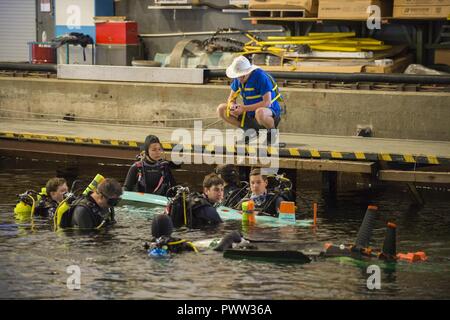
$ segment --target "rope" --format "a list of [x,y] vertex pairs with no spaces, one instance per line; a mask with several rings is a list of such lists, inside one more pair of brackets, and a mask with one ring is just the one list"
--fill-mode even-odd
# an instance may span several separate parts
[[[61,119],[36,119],[13,117],[4,116],[0,116],[0,119],[15,120],[39,122],[44,122],[51,121],[68,123],[85,124],[91,125],[96,124],[103,124],[102,122],[98,122],[78,121],[73,121],[73,122]],[[110,126],[114,126],[125,127],[123,126],[134,128],[143,128],[143,124],[137,124],[135,125],[127,123],[126,124],[120,123],[114,123],[104,122]],[[172,128],[167,126],[163,127],[158,127],[154,126],[160,129],[162,128],[167,129]],[[217,123],[221,121],[222,120],[219,120],[208,126],[207,125],[207,129],[208,127]],[[206,119],[217,119],[217,117],[213,117],[215,118],[203,118],[203,120]],[[202,117],[197,119],[202,120]],[[149,120],[149,122],[154,122],[151,120]],[[145,128],[149,128],[147,125]],[[167,120],[170,121],[172,120]]]
[[[114,118],[102,118],[94,117],[80,116],[76,116],[76,119],[96,120],[101,121],[116,121],[136,123],[137,122],[156,122],[179,121],[193,121],[198,120],[217,119],[217,115],[208,115],[204,117],[182,118],[169,119],[165,118],[157,118],[150,120],[126,120]],[[33,115],[55,117],[59,119],[65,117],[70,117],[70,115],[65,115],[50,113],[42,113],[26,111],[21,111],[9,109],[0,109],[0,111]]]
[[32,205],[30,218],[31,222],[31,230],[34,231],[34,217],[36,201],[35,200],[31,195],[27,195],[32,201]]

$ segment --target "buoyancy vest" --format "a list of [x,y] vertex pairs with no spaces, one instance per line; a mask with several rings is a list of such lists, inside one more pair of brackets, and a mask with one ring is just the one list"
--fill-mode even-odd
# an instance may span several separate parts
[[163,249],[171,253],[179,253],[189,251],[199,252],[198,251],[194,244],[188,240],[170,237],[163,236],[155,240],[150,243],[151,244],[146,244],[145,247],[147,250],[151,250],[155,248]]
[[[169,168],[170,164],[166,161],[157,161],[153,163],[150,163],[144,160],[141,160],[134,163],[137,169],[136,191],[143,192],[161,195],[165,195],[171,186],[171,182]],[[155,187],[150,186],[150,181],[158,181]]]
[[58,206],[58,203],[45,194],[40,194],[40,199],[36,206],[35,211],[35,215],[43,217],[53,218],[55,213]]
[[199,193],[194,192],[189,194],[177,194],[170,202],[167,211],[172,220],[174,227],[178,228],[182,226],[187,226],[193,228],[198,226],[200,221],[196,216],[196,213],[203,207],[214,207],[205,197],[205,196]]
[[[262,202],[255,201],[255,209],[253,210],[260,212],[276,217],[278,216],[278,209],[276,206],[277,201],[276,201],[280,196],[279,194],[271,192],[267,192],[269,193],[266,193],[264,201]],[[247,201],[250,200],[250,191],[234,208],[241,211],[242,203]]]
[[114,222],[114,210],[113,208],[102,210],[91,197],[92,191],[87,196],[83,196],[74,200],[69,206],[67,212],[62,213],[58,212],[58,214],[62,214],[61,223],[60,221],[59,227],[63,228],[67,228],[72,227],[72,218],[76,207],[81,206],[85,208],[90,212],[91,216],[94,220],[95,228],[99,228],[106,224]]

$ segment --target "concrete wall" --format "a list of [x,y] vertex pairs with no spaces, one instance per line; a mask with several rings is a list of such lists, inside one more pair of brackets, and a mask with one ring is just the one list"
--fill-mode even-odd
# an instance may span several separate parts
[[[170,10],[172,9],[160,10],[148,9],[148,6],[153,6],[155,1],[126,0],[122,0],[115,3],[117,16],[126,16],[131,20],[138,21],[139,34],[155,34],[168,33],[191,32],[214,31],[220,28],[227,28],[231,27],[248,30],[257,29],[280,29],[280,26],[268,26],[260,25],[254,26],[248,21],[243,21],[242,18],[247,17],[247,13],[224,13],[220,10],[195,8],[191,10]],[[151,61],[156,53],[170,53],[177,42],[183,39],[183,37],[166,37],[164,38],[143,38],[146,50],[146,56]],[[218,0],[214,1],[208,1],[217,5],[224,6],[228,4],[229,0]],[[189,38],[202,40],[208,38],[208,36],[192,36]],[[248,38],[242,38],[238,36],[232,36],[242,41],[247,42]]]
[[[165,125],[159,119],[181,119],[181,121],[168,121],[169,126],[189,127],[194,124],[188,118],[203,117],[214,117],[204,121],[204,127],[216,121],[215,112],[217,105],[225,100],[229,91],[229,87],[216,85],[179,85],[77,81],[46,79],[17,79],[0,77],[0,116],[27,118],[48,118],[48,116],[40,116],[32,113],[54,114],[60,119],[67,113],[73,113],[77,117],[88,117],[90,121],[101,121],[129,120],[136,124],[153,125]],[[283,89],[288,107],[288,113],[282,121],[281,130],[287,132],[327,135],[354,135],[358,124],[368,124],[373,126],[376,137],[450,141],[450,93],[421,93],[321,90],[297,89]],[[220,124],[212,126],[221,128]]]

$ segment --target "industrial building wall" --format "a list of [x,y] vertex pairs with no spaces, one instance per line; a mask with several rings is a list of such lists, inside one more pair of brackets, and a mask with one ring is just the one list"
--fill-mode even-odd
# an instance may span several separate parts
[[[160,10],[147,8],[154,5],[154,1],[126,0],[120,0],[115,2],[115,14],[118,16],[127,16],[130,20],[134,20],[138,22],[139,30],[139,34],[157,34],[166,33],[193,32],[214,31],[220,28],[226,28],[230,27],[249,30],[250,29],[281,29],[281,26],[265,25],[260,25],[254,26],[248,21],[243,21],[242,18],[247,17],[248,13],[224,13],[220,10],[208,8],[179,9],[177,10],[166,9]],[[146,49],[148,59],[152,59],[157,52],[162,53],[170,53],[176,43],[180,41],[184,37],[165,37],[163,38],[144,38]],[[220,6],[224,6],[229,4],[229,0],[218,0],[214,1],[208,1]],[[208,36],[192,36],[189,38],[202,40]]]
[[[190,10],[174,10],[168,9],[164,10],[148,9],[155,5],[153,0],[146,1],[136,0],[115,0],[115,14],[118,16],[126,16],[130,19],[138,22],[140,34],[163,34],[168,33],[213,31],[219,28],[224,28],[231,27],[249,30],[258,29],[258,30],[269,29],[281,29],[281,26],[273,25],[253,25],[248,21],[241,20],[243,18],[248,17],[248,13],[224,13],[220,10],[195,8]],[[144,38],[144,42],[146,47],[147,59],[153,59],[155,53],[170,53],[176,43],[185,37],[180,37]],[[382,30],[376,31],[373,35],[377,38],[396,44],[408,42],[404,32],[400,25],[383,25]],[[320,32],[328,32],[351,31],[348,27],[341,24],[337,24],[333,22],[328,22],[319,24],[313,24],[311,31]],[[212,2],[216,5],[224,6],[229,4],[229,0],[217,0]],[[361,21],[350,24],[358,33],[362,25]],[[190,38],[202,40],[208,36],[190,36]],[[300,25],[300,32],[306,31],[306,25]],[[412,34],[412,29],[407,25],[406,30]],[[360,36],[369,36],[360,34]]]
[[[137,20],[140,34],[157,34],[168,33],[214,31],[220,28],[232,27],[243,29],[282,29],[278,25],[253,25],[248,21],[243,21],[242,18],[247,17],[248,13],[224,13],[220,10],[195,8],[191,10],[180,9],[176,10],[168,9],[160,10],[148,8],[155,6],[154,0],[114,0],[115,16],[126,16],[131,20]],[[406,29],[412,37],[414,33],[410,25],[406,24],[404,30],[400,24],[383,25],[382,30],[378,30],[371,36],[394,44],[407,43]],[[153,59],[156,53],[170,53],[173,48],[183,37],[165,37],[143,38],[146,49],[146,59]],[[52,6],[52,13],[43,13],[38,10],[38,37],[40,41],[42,31],[46,31],[49,40],[55,36],[55,21],[53,9],[58,4],[58,0],[51,0]],[[333,22],[326,22],[319,24],[313,24],[311,31],[320,32],[329,32],[350,31],[348,27],[343,24],[338,25]],[[229,4],[228,0],[209,1],[221,7]],[[361,26],[361,22],[349,23],[358,31]],[[427,51],[427,62],[431,62],[432,51]],[[304,32],[307,26],[301,23],[299,32]],[[204,39],[208,36],[189,36],[193,39]]]
[[25,62],[29,60],[29,49],[27,43],[31,41],[36,41],[36,0],[0,0],[0,61],[15,62]]

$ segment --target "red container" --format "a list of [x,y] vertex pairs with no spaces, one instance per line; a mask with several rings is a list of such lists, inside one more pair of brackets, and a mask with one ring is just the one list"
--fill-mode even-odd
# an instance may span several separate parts
[[31,47],[31,63],[34,64],[55,64],[56,62],[56,48],[54,48],[48,43],[33,42],[29,43]]
[[132,44],[135,45],[139,43],[138,38],[138,30],[137,23],[133,21],[123,21],[119,22],[102,22],[96,23],[96,44],[121,44],[128,45]]

